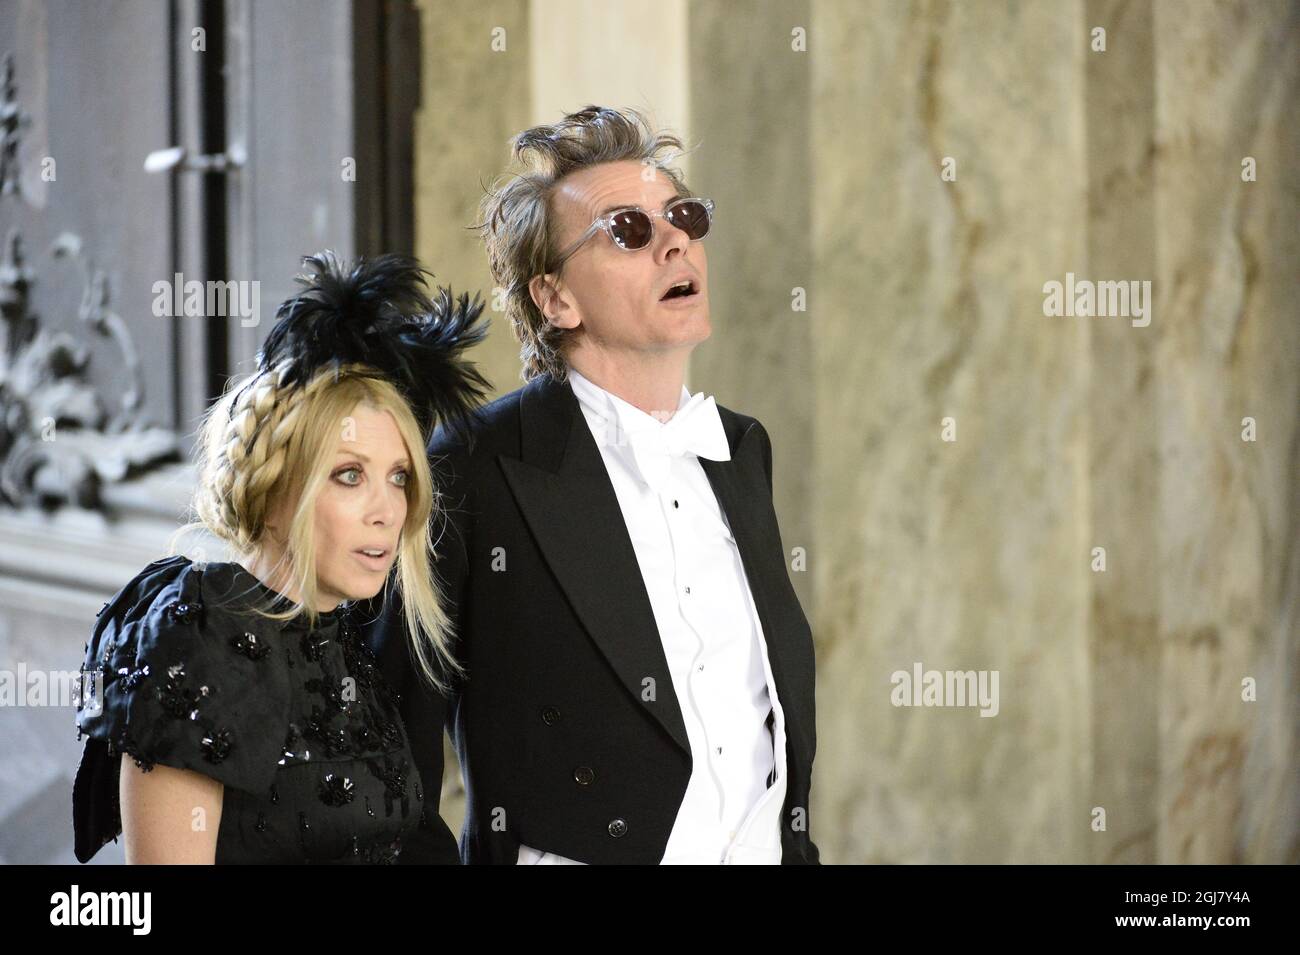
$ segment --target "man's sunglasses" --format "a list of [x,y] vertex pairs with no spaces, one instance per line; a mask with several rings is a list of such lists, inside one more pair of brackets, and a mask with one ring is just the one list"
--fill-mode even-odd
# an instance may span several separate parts
[[715,203],[709,198],[683,197],[673,201],[661,212],[648,212],[634,205],[617,209],[595,219],[586,232],[562,253],[551,271],[558,272],[568,258],[599,230],[605,231],[618,248],[630,252],[642,249],[650,245],[654,232],[654,218],[663,218],[670,224],[686,233],[691,241],[698,241],[708,235]]

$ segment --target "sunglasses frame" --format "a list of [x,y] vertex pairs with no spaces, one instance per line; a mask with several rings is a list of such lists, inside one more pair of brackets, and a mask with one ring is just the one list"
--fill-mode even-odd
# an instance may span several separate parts
[[[695,196],[682,196],[672,201],[661,211],[648,211],[636,205],[621,206],[595,219],[582,236],[570,245],[559,257],[551,272],[558,273],[569,258],[598,231],[604,231],[616,248],[629,253],[641,251],[653,244],[656,229],[655,218],[666,219],[670,210],[685,202],[698,202],[705,208],[710,229],[698,239],[690,239],[691,242],[703,241],[711,230],[713,212],[716,206],[713,199]],[[650,219],[651,235],[645,246],[633,249],[624,247],[615,238],[612,231],[612,219],[621,213],[634,210],[643,213]]]

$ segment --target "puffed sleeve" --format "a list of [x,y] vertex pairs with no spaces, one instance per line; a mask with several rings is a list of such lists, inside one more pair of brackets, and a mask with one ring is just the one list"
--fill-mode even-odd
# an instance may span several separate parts
[[170,557],[150,564],[102,609],[86,648],[77,718],[79,737],[88,736],[74,784],[75,855],[83,863],[121,832],[118,786],[121,753],[129,754],[146,771],[160,764],[202,773],[233,789],[264,793],[275,779],[289,722],[290,696],[286,657],[277,644],[278,629],[211,601],[203,586],[204,571],[184,557]]

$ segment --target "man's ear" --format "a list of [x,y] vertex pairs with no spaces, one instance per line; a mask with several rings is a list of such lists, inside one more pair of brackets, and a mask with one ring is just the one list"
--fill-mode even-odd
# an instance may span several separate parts
[[539,310],[549,323],[557,327],[568,328],[574,327],[579,323],[574,309],[566,299],[556,280],[549,274],[534,276],[529,283],[530,296]]
[[553,307],[550,303],[556,292],[546,275],[538,275],[531,278],[529,282],[529,288],[530,296],[536,306],[543,315],[548,318]]

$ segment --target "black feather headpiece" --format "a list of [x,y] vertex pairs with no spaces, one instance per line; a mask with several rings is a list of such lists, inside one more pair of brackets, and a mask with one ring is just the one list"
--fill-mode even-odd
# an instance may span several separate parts
[[485,338],[487,326],[476,322],[484,307],[477,294],[472,304],[466,292],[454,299],[449,288],[440,287],[432,301],[426,293],[428,272],[413,257],[386,253],[345,267],[330,249],[302,259],[311,271],[296,278],[306,289],[279,305],[275,323],[258,356],[259,370],[265,371],[290,361],[283,384],[306,384],[321,368],[359,363],[377,368],[406,398],[426,440],[438,421],[455,434],[467,434],[471,418],[491,387],[462,353]]

